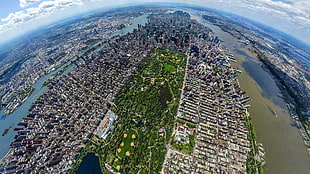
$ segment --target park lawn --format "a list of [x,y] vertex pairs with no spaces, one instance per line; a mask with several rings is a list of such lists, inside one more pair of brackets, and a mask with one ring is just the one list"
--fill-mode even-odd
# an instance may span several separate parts
[[175,72],[176,72],[176,68],[172,65],[168,64],[164,64],[164,70],[170,72],[170,73]]
[[[97,150],[103,162],[113,166],[116,171],[122,173],[160,173],[167,149],[165,144],[170,142],[180,97],[184,78],[187,56],[183,53],[166,49],[154,48],[139,66],[112,103],[116,104],[111,107],[111,110],[119,116],[119,120],[114,124],[115,128],[105,143],[105,146],[102,146]],[[131,138],[133,134],[137,135],[135,139]],[[165,130],[165,135],[159,130]],[[131,142],[134,142],[134,146],[130,146]],[[123,134],[127,134],[126,138]]]
[[[125,158],[131,155],[126,154],[126,152],[130,152],[128,153],[131,154],[133,153],[133,149],[136,145],[136,143],[135,141],[137,137],[137,133],[133,130],[129,130],[125,132],[124,133],[122,137],[122,141],[120,145],[119,144],[119,149],[121,149],[121,150],[118,154],[119,157],[121,158]],[[133,142],[133,147],[132,145]]]

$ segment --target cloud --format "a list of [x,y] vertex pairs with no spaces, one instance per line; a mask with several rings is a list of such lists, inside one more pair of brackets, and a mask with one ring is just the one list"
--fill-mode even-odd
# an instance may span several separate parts
[[225,2],[219,4],[214,8],[227,11],[238,14],[265,24],[294,36],[310,44],[310,5],[309,0],[247,0],[225,0]]
[[[22,11],[11,13],[5,18],[1,19],[2,22],[6,22],[5,24],[1,25],[0,26],[0,33],[3,33],[9,30],[15,29],[16,28],[28,22],[41,18],[46,17],[51,14],[69,7],[81,5],[82,1],[80,0],[55,0],[53,1],[44,1],[40,3],[37,7],[28,8]],[[20,0],[25,4],[29,3],[28,4],[28,6],[30,2],[36,2],[41,0]]]
[[[23,11],[11,13],[5,18],[0,20],[5,24],[0,25],[0,34],[18,27],[24,24],[50,15],[57,12],[62,11],[70,7],[76,6],[82,9],[86,9],[88,4],[96,2],[101,6],[105,6],[117,4],[123,4],[137,2],[151,2],[155,1],[160,2],[176,2],[187,3],[215,8],[226,11],[238,14],[255,20],[274,27],[288,33],[294,32],[300,38],[306,40],[310,40],[310,35],[309,31],[310,25],[310,5],[309,0],[235,0],[160,0],[130,0],[126,1],[120,0],[20,0],[20,6],[25,7],[36,2],[42,1],[34,7],[24,9]],[[98,8],[97,6],[92,8]]]
[[292,1],[286,0],[271,0],[277,2],[278,1],[288,4],[292,4]]
[[35,16],[40,14],[42,10],[39,8],[30,8],[26,9],[26,12],[31,16]]
[[51,8],[57,5],[55,4],[58,2],[54,1],[45,1],[41,3],[38,7],[38,8],[42,8],[46,9]]
[[25,7],[29,6],[29,5],[39,1],[42,1],[40,0],[20,0],[20,7],[24,8]]

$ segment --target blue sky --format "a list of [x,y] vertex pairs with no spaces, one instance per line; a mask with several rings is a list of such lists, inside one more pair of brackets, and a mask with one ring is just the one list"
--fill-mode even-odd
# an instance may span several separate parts
[[292,5],[294,3],[292,1],[286,0],[273,0],[271,1],[278,2],[276,1],[281,2]]
[[310,0],[0,0],[0,43],[13,38],[37,27],[65,17],[87,11],[93,9],[130,3],[143,2],[176,2],[204,6],[230,12],[252,19],[280,30],[310,44]]
[[0,18],[4,18],[8,16],[7,15],[11,12],[14,12],[20,10],[22,10],[22,8],[20,8],[19,4],[19,0],[9,0],[11,1],[5,0],[0,0]]

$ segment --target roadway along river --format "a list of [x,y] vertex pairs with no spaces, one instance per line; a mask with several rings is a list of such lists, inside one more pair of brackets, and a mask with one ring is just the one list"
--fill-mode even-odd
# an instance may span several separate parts
[[[29,108],[31,107],[32,103],[36,101],[40,95],[41,96],[48,88],[46,86],[42,87],[43,83],[53,75],[62,69],[62,68],[71,63],[72,62],[67,62],[67,63],[63,65],[56,70],[39,79],[33,86],[35,88],[31,95],[30,96],[21,106],[17,108],[17,110],[3,119],[0,120],[0,134],[2,134],[6,128],[10,128],[6,135],[4,136],[0,136],[0,159],[1,159],[6,155],[9,150],[10,145],[13,140],[16,133],[16,132],[12,130],[17,127],[18,127],[17,124],[22,121],[22,118],[27,116]],[[109,36],[110,39],[115,36],[120,35],[124,35],[133,31],[133,30],[138,28],[138,24],[144,26],[147,22],[147,18],[149,14],[144,14],[133,19],[130,25],[127,27]],[[62,75],[68,74],[69,72],[75,68],[75,65],[65,71]],[[96,46],[105,41],[105,39],[102,40],[92,46]],[[0,116],[4,115],[4,109],[0,111]],[[98,52],[104,46],[100,46],[97,50]]]
[[[299,131],[295,128],[286,108],[285,103],[281,97],[282,96],[271,75],[265,71],[261,66],[261,64],[246,48],[242,48],[236,40],[229,34],[224,32],[219,28],[200,19],[198,20],[213,30],[232,52],[238,60],[238,64],[233,64],[238,67],[243,73],[239,74],[238,78],[241,86],[252,99],[251,106],[249,110],[251,114],[252,119],[259,142],[263,143],[266,154],[265,158],[267,163],[264,167],[265,173],[269,174],[279,173],[284,174],[299,173],[297,174],[308,173],[310,170],[310,160],[306,149],[300,136]],[[12,127],[5,136],[0,136],[0,142],[1,146],[0,151],[0,158],[2,158],[7,152],[15,134],[12,130],[21,119],[27,115],[28,110],[31,105],[46,89],[46,87],[41,88],[44,81],[48,79],[50,75],[49,75],[42,78],[34,85],[35,89],[31,96],[12,114],[4,120],[0,120],[0,134],[7,128]],[[3,113],[1,110],[1,116]],[[146,16],[143,17],[145,20]]]
[[[3,136],[0,136],[0,142],[1,146],[0,151],[0,159],[9,151],[9,147],[15,136],[17,132],[13,131],[14,128],[18,127],[17,124],[22,121],[22,118],[27,116],[29,108],[31,107],[32,103],[38,99],[38,97],[42,95],[48,88],[45,86],[42,87],[43,83],[53,75],[55,74],[71,62],[68,62],[63,65],[54,71],[39,79],[33,86],[35,89],[25,102],[20,106],[11,114],[9,115],[5,118],[1,120],[0,121],[0,131],[1,135],[2,133],[6,128],[10,128],[7,134]],[[0,116],[4,115],[4,110],[3,108],[0,112]],[[73,69],[70,68],[69,67],[68,71]],[[67,73],[67,71],[66,72],[63,73]]]
[[294,173],[303,174],[309,173],[310,169],[310,161],[308,153],[300,134],[299,130],[295,127],[286,107],[286,104],[282,98],[282,96],[272,76],[262,68],[261,62],[244,47],[240,46],[236,39],[229,34],[223,31],[218,27],[211,24],[192,13],[198,21],[204,24],[214,31],[214,32],[232,52],[239,62],[232,65],[244,72],[238,75],[238,79],[241,87],[251,98],[249,112],[250,112],[257,137],[257,141],[263,145],[266,152],[265,156],[266,164],[264,167],[264,173],[269,174],[290,174]]

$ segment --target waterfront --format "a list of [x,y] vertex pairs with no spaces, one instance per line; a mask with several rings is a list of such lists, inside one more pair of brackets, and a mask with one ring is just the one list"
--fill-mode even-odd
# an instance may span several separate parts
[[223,31],[218,27],[213,25],[202,19],[196,18],[201,22],[214,31],[218,36],[232,52],[238,62],[233,65],[235,66],[244,73],[239,73],[238,78],[241,88],[246,91],[252,100],[249,104],[252,106],[249,109],[257,137],[257,142],[262,143],[266,152],[265,156],[266,164],[264,167],[264,173],[270,174],[277,173],[285,174],[296,173],[308,173],[310,170],[310,162],[308,153],[300,134],[288,112],[283,97],[272,76],[272,75],[265,71],[258,59],[249,52],[246,47],[240,45],[237,40],[230,35],[230,34]]
[[[16,132],[12,130],[17,127],[18,127],[17,124],[22,121],[22,118],[27,116],[28,112],[28,110],[31,106],[34,101],[35,101],[48,89],[47,86],[43,86],[44,82],[46,81],[66,66],[70,64],[71,62],[69,61],[57,69],[52,72],[41,78],[33,85],[34,89],[34,90],[27,100],[11,114],[7,116],[0,120],[0,130],[1,134],[3,133],[5,129],[10,128],[6,135],[4,136],[0,136],[0,142],[1,146],[0,153],[0,159],[4,157],[9,150],[10,145],[13,140],[16,133]],[[148,14],[145,14],[140,16],[133,19],[131,25],[130,25],[122,30],[115,33],[110,36],[109,37],[109,38],[113,38],[115,36],[120,35],[124,35],[128,33],[133,31],[134,29],[138,28],[138,24],[141,25],[145,25],[147,22],[147,18]],[[59,76],[56,78],[60,78],[62,75],[66,75],[76,67],[77,66],[73,65],[65,71]],[[97,46],[101,43],[105,41],[106,40],[102,40],[91,47]],[[0,111],[0,116],[4,115],[4,109]],[[103,48],[104,44],[103,46],[99,47],[97,51],[98,51]]]
[[[18,123],[22,121],[22,118],[27,116],[28,112],[29,109],[34,101],[35,101],[48,89],[47,86],[43,86],[44,82],[70,63],[71,62],[68,62],[63,65],[57,69],[41,78],[33,85],[34,89],[32,93],[24,103],[19,107],[11,114],[0,120],[0,130],[1,134],[2,134],[4,130],[10,127],[10,128],[6,135],[2,136],[0,136],[0,142],[1,146],[0,153],[0,159],[4,157],[9,150],[9,147],[15,136],[17,132],[12,130],[17,127],[18,127]],[[0,112],[0,116],[4,115],[4,110],[3,108]],[[68,73],[68,72],[73,69],[69,68],[68,70],[63,73]]]
[[[144,26],[147,22],[147,18],[149,15],[150,14],[145,14],[140,16],[139,16],[133,19],[130,25],[123,29],[117,32],[116,32],[108,37],[108,39],[113,40],[114,40],[119,37],[127,34],[134,31],[134,29],[137,29],[138,27],[138,25]],[[95,51],[97,52],[101,50],[101,49],[107,45],[103,43],[106,43],[106,39],[103,39],[92,46],[92,47],[96,47],[101,44],[102,44],[102,45],[98,47]]]
[[99,159],[94,153],[90,153],[88,154],[84,157],[83,161],[78,169],[77,174],[90,174],[88,173],[95,174],[100,174],[102,173],[100,167],[99,163]]
[[[244,47],[239,46],[238,42],[228,34],[220,31],[218,31],[210,26],[218,35],[222,35],[220,38],[225,41],[226,44],[238,60],[238,63],[233,65],[238,67],[243,73],[240,74],[238,78],[241,86],[253,100],[250,104],[253,106],[249,109],[252,116],[252,120],[254,124],[258,137],[258,142],[263,142],[266,152],[267,152],[266,157],[267,164],[265,168],[266,173],[305,173],[309,171],[308,156],[305,148],[302,142],[299,138],[299,134],[288,114],[286,107],[279,90],[275,84],[271,75],[264,71],[260,62],[248,52],[248,50]],[[29,108],[32,102],[36,100],[44,91],[41,93],[37,91],[38,95],[34,95],[36,98],[29,102]],[[9,121],[8,124],[2,124],[5,125],[3,129],[10,127]],[[27,106],[21,114],[27,114]],[[37,90],[41,89],[41,84],[34,88]],[[8,133],[13,133],[11,128]],[[3,119],[6,120],[13,115],[11,114],[7,119]]]

